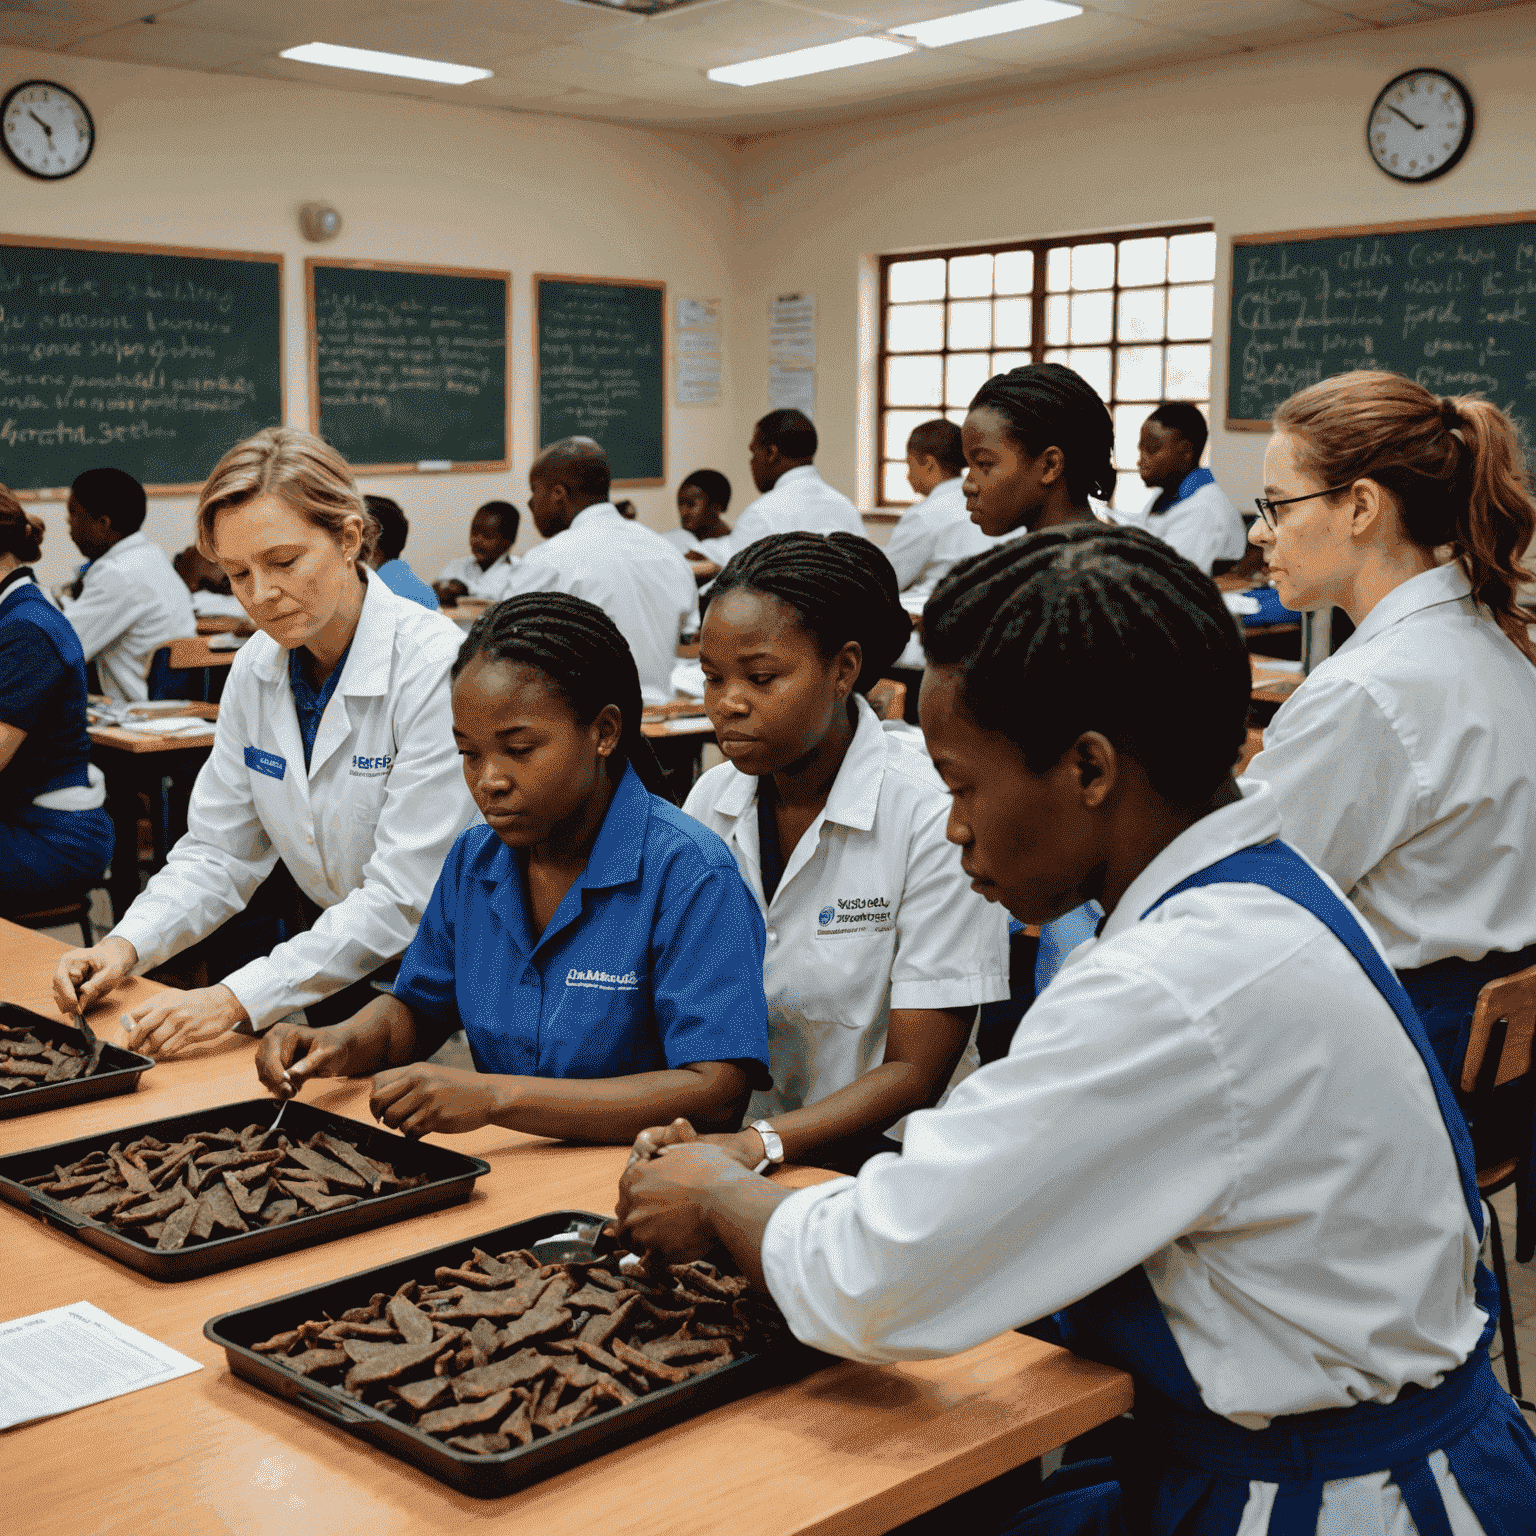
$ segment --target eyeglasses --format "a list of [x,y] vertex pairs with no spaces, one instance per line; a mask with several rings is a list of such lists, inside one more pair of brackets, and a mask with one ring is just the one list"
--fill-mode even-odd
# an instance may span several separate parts
[[1284,506],[1312,499],[1334,495],[1350,488],[1349,484],[1295,497],[1276,500],[1260,497],[1254,499],[1261,518],[1271,531],[1276,531],[1278,526],[1277,509]]

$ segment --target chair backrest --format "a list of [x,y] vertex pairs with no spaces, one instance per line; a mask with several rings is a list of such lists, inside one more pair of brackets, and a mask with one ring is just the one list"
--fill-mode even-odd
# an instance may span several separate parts
[[1536,1045],[1536,965],[1485,985],[1478,996],[1459,1082],[1463,1093],[1485,1092],[1531,1073]]
[[884,720],[903,720],[907,693],[906,684],[888,678],[879,680],[868,691],[867,698],[878,717]]
[[152,655],[147,674],[147,694],[150,701],[181,699],[202,701],[206,699],[206,675],[201,668],[189,669],[173,667],[171,663],[172,649],[168,644],[158,648]]
[[1233,767],[1233,776],[1241,776],[1246,770],[1253,758],[1263,749],[1263,730],[1255,727],[1249,727],[1246,734],[1245,742]]

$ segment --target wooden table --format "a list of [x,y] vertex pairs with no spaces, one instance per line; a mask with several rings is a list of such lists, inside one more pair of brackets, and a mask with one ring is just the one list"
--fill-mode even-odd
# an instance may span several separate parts
[[[202,1372],[8,1432],[3,1464],[29,1475],[28,1486],[12,1485],[4,1529],[23,1536],[288,1536],[293,1530],[411,1536],[479,1529],[567,1534],[609,1529],[627,1536],[716,1536],[725,1531],[863,1536],[887,1529],[1123,1413],[1132,1401],[1129,1377],[1013,1332],[951,1359],[882,1368],[842,1362],[696,1418],[500,1500],[476,1500],[233,1377],[200,1328],[212,1316],[558,1208],[611,1211],[624,1149],[571,1147],[491,1128],[451,1142],[493,1165],[466,1204],[180,1284],[157,1284],[8,1206],[0,1206],[6,1320],[85,1299],[203,1364]],[[250,1096],[257,1091],[249,1038],[231,1037],[189,1058],[156,1066],[136,1094],[0,1122],[0,1155]],[[0,921],[0,996],[52,1015],[49,986],[59,944]],[[305,1097],[327,1109],[366,1119],[365,1082],[315,1083]],[[139,979],[91,1017],[104,1036],[117,1009],[158,989]]]
[[1305,680],[1304,673],[1267,665],[1264,658],[1253,655],[1250,659],[1253,681],[1251,697],[1255,700],[1276,705],[1283,703]]
[[[141,793],[150,799],[152,835],[152,871],[163,866],[169,849],[186,829],[187,808],[194,779],[212,749],[218,705],[193,702],[166,715],[199,716],[211,722],[207,731],[163,735],[102,725],[90,726],[91,758],[106,777],[106,808],[112,821],[116,842],[107,887],[115,919],[120,920],[139,892],[138,837]],[[170,793],[165,794],[164,779],[171,779]]]

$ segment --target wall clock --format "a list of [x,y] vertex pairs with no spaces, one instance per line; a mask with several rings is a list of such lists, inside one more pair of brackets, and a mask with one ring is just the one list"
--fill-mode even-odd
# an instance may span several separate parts
[[1465,87],[1447,72],[1431,68],[1419,68],[1400,75],[1385,85],[1373,104],[1367,123],[1367,144],[1373,160],[1383,172],[1397,180],[1417,183],[1431,180],[1447,172],[1459,161],[1468,146],[1473,128],[1473,104]]
[[20,170],[39,179],[56,180],[72,175],[83,167],[93,151],[95,136],[93,120],[83,101],[69,90],[53,82],[30,79],[12,88],[0,102],[0,139],[8,156]]

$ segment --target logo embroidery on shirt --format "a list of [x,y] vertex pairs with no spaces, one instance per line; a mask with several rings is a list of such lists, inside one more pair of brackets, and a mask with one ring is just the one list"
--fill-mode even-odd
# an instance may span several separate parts
[[818,913],[816,937],[820,938],[888,931],[894,928],[894,910],[888,898],[878,896],[837,898]]
[[350,776],[380,776],[387,773],[394,759],[390,755],[376,756],[353,755],[351,762]]
[[633,991],[639,988],[639,978],[634,969],[620,975],[596,969],[586,969],[570,968],[565,982],[568,987],[583,987],[611,991]]

